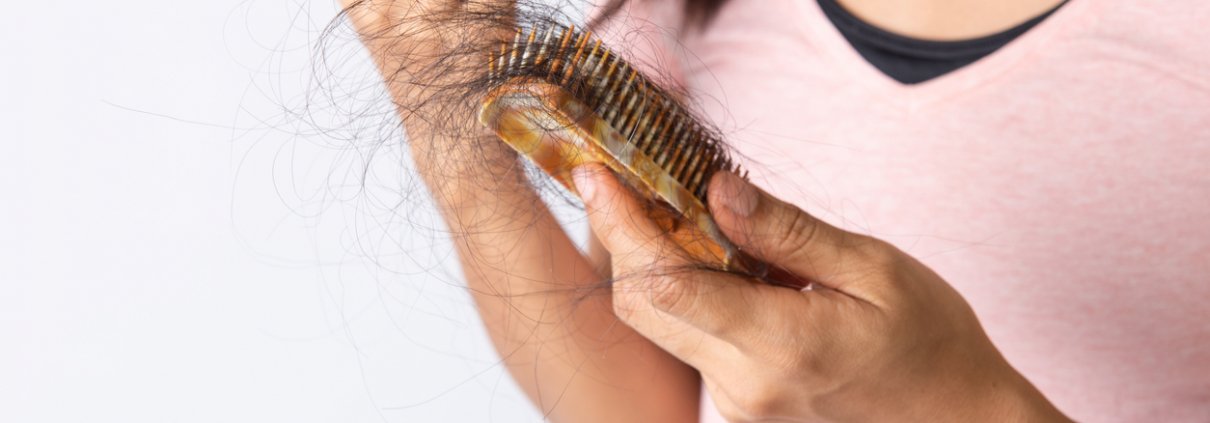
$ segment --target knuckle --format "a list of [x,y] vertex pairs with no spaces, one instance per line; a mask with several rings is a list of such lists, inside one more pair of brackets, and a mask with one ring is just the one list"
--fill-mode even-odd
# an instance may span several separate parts
[[795,251],[807,248],[815,242],[820,229],[818,220],[804,212],[797,209],[793,209],[788,213],[789,215],[780,226],[780,232],[776,238],[776,247],[783,251]]
[[889,243],[875,238],[863,236],[853,248],[861,262],[861,267],[871,274],[884,279],[893,279],[901,267],[904,255],[896,247]]
[[894,245],[876,238],[862,236],[857,242],[855,249],[860,253],[866,262],[875,267],[883,269],[894,267],[899,259],[899,251]]
[[615,315],[624,321],[631,321],[632,316],[639,310],[640,303],[642,296],[637,294],[633,285],[628,283],[615,283],[612,290],[612,307]]
[[612,304],[614,313],[624,321],[629,321],[638,313],[648,312],[653,308],[668,310],[688,310],[692,294],[693,285],[677,269],[673,260],[640,248],[624,253],[618,253],[613,256],[613,274],[616,278],[612,286]]
[[653,305],[657,308],[680,316],[692,310],[692,284],[683,278],[675,275],[662,275],[651,278],[649,286],[650,296]]
[[613,285],[612,293],[613,309],[618,316],[626,320],[633,315],[655,307],[662,309],[672,308],[678,310],[686,308],[683,300],[689,296],[685,291],[689,285],[675,275],[648,274],[644,275],[624,274]]

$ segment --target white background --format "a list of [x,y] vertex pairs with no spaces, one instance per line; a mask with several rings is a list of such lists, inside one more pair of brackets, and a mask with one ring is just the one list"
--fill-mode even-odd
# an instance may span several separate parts
[[[7,2],[0,33],[0,415],[3,422],[420,422],[539,421],[539,417],[498,364],[459,280],[454,259],[421,192],[416,191],[389,118],[343,122],[349,111],[383,112],[381,93],[364,58],[344,37],[332,54],[340,67],[313,77],[314,42],[336,9],[326,1],[130,1]],[[391,141],[377,152],[368,147],[382,137]],[[363,183],[358,176],[368,167],[372,176]]]

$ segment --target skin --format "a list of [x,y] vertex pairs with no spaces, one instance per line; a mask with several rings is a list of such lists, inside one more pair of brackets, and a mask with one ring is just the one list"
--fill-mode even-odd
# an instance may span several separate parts
[[1066,421],[1065,417],[1003,359],[987,337],[969,306],[954,289],[927,267],[884,241],[837,229],[725,172],[711,180],[709,200],[713,216],[726,236],[754,256],[813,284],[811,290],[786,289],[728,273],[693,269],[675,245],[645,214],[639,200],[603,167],[587,165],[575,170],[576,185],[584,197],[592,227],[613,259],[615,311],[630,327],[701,372],[705,384],[725,418],[735,421]]
[[[474,300],[495,346],[512,376],[551,422],[696,422],[702,382],[725,414],[732,421],[863,420],[1045,421],[1065,418],[992,347],[966,302],[931,270],[882,241],[838,230],[726,174],[712,180],[710,205],[720,225],[737,245],[819,287],[803,293],[725,274],[688,271],[632,198],[607,172],[591,167],[576,170],[577,186],[584,194],[595,236],[589,254],[581,254],[526,181],[513,153],[469,117],[446,126],[460,126],[469,137],[452,138],[421,117],[443,113],[424,104],[434,95],[427,82],[408,79],[441,54],[449,36],[511,35],[511,28],[434,27],[418,22],[425,13],[511,7],[511,3],[440,0],[341,0],[380,70],[399,109],[417,167],[451,231]],[[842,0],[855,14],[897,32],[937,39],[989,33],[1032,17],[1056,1]],[[467,148],[441,148],[468,139],[475,144]],[[611,286],[603,284],[612,274],[619,281]],[[972,27],[970,16],[985,16]]]
[[885,30],[915,38],[940,41],[970,39],[994,34],[1011,28],[1029,19],[1042,14],[1061,4],[1063,0],[1024,0],[1002,1],[970,0],[837,0],[846,10],[865,21]]
[[[463,30],[480,37],[488,28],[431,27],[416,17],[453,7],[498,8],[504,3],[433,1],[345,0],[342,5],[380,70],[399,109],[416,167],[452,234],[469,290],[488,332],[508,371],[543,414],[555,422],[672,422],[697,420],[700,379],[696,371],[635,332],[613,313],[612,299],[600,271],[609,265],[593,261],[579,252],[527,181],[514,153],[468,115],[447,125],[462,126],[463,136],[451,137],[445,127],[435,127],[424,117],[441,115],[445,110],[415,107],[434,95],[425,84],[415,84],[406,75],[422,72],[429,58],[442,56],[443,37],[461,37]],[[474,143],[466,148],[443,148],[458,143]],[[511,38],[511,28],[503,28],[502,36]]]

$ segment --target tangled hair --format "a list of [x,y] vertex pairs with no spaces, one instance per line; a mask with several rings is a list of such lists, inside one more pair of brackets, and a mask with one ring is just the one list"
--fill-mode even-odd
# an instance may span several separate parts
[[[425,186],[407,185],[404,199],[417,199],[411,195],[426,189],[438,197],[457,196],[462,187],[475,186],[481,193],[512,194],[532,204],[512,204],[518,208],[541,208],[551,202],[577,204],[563,189],[515,153],[476,120],[483,97],[493,86],[488,67],[489,59],[504,40],[511,39],[517,27],[573,26],[611,32],[612,49],[625,55],[632,45],[651,42],[651,33],[620,33],[610,25],[630,3],[651,0],[610,0],[603,4],[571,0],[538,0],[500,1],[480,0],[401,2],[374,0],[345,0],[340,15],[329,24],[320,41],[316,71],[321,85],[317,91],[332,96],[310,99],[309,110],[325,101],[348,116],[347,124],[357,132],[346,135],[347,141],[368,154],[377,154],[396,139],[406,142],[406,150]],[[349,77],[340,74],[340,61],[348,59],[327,56],[335,43],[355,41],[366,44],[391,100],[391,109],[351,109],[338,94],[348,94]],[[501,209],[488,216],[463,216],[450,224],[453,237],[504,230],[487,221],[497,220],[501,213],[516,214],[516,220],[533,219],[527,214]],[[704,25],[722,2],[718,0],[686,1],[684,12],[687,19]],[[664,66],[659,63],[641,63],[653,81],[668,83],[672,78],[660,74]],[[680,86],[663,86],[663,91],[676,98],[691,98]],[[576,25],[589,13],[592,17],[588,24]],[[442,210],[450,221],[450,204]],[[539,192],[538,196],[526,195],[520,190]],[[370,180],[368,165],[362,183]],[[401,128],[407,136],[397,136]]]
[[[670,95],[685,99],[690,112],[696,109],[684,87],[677,87],[659,59],[630,54],[654,35],[670,39],[669,33],[653,34],[616,26],[611,19],[623,20],[629,4],[655,0],[610,0],[602,5],[583,0],[529,0],[507,1],[468,0],[414,1],[412,6],[383,9],[384,0],[344,0],[340,14],[323,28],[313,55],[311,84],[303,109],[293,112],[304,125],[310,125],[339,156],[329,167],[322,195],[329,204],[318,205],[324,214],[334,209],[332,198],[355,207],[341,237],[350,253],[373,263],[373,273],[437,278],[463,293],[464,279],[453,273],[439,275],[453,259],[441,246],[451,241],[456,246],[484,236],[521,236],[524,231],[538,232],[540,213],[548,211],[565,226],[576,227],[579,202],[477,121],[483,98],[493,86],[488,64],[491,53],[519,27],[567,25],[590,29],[612,41],[609,47],[640,67]],[[568,295],[579,299],[574,308],[609,297],[611,283],[634,275],[605,275],[595,286],[550,286],[550,290],[575,290]],[[685,17],[705,25],[720,0],[686,1]],[[463,262],[494,263],[511,251],[476,251],[485,257],[460,257]],[[425,211],[434,197],[445,221],[433,220]],[[477,200],[493,205],[473,213],[460,213],[460,209]],[[514,293],[472,291],[472,295],[492,295],[512,301]],[[561,309],[550,311],[545,319],[561,319],[573,311]],[[568,231],[568,236],[584,245],[587,232]],[[375,64],[373,75],[358,73],[367,59]],[[401,284],[378,284],[384,298]],[[671,31],[696,30],[684,23]],[[510,198],[510,204],[495,204],[499,198]],[[692,270],[680,268],[657,270],[671,272]]]
[[[325,40],[330,40],[345,21],[350,21],[359,29],[361,40],[370,46],[398,113],[416,141],[419,131],[430,137],[441,137],[450,141],[467,142],[484,132],[474,120],[480,102],[492,84],[488,74],[488,59],[503,40],[511,39],[515,28],[549,27],[555,25],[587,27],[594,30],[604,27],[632,0],[610,0],[602,5],[570,0],[539,0],[517,1],[470,0],[415,2],[404,10],[376,10],[384,7],[400,9],[405,6],[381,6],[382,0],[347,0],[343,10],[330,26]],[[685,14],[703,23],[722,4],[720,0],[686,1]],[[617,37],[626,40],[623,44],[645,42],[634,37],[651,37],[652,33]],[[583,13],[594,13],[587,25],[575,25]],[[653,72],[661,72],[661,64],[644,63]],[[473,148],[484,146],[461,146],[456,143],[447,143],[446,147]],[[628,45],[612,45],[625,55]],[[663,87],[683,97],[679,87]],[[391,18],[386,22],[370,21],[384,15]],[[657,76],[655,80],[671,81]]]

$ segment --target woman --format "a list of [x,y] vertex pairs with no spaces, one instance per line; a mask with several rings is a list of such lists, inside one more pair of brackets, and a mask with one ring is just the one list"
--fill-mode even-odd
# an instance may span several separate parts
[[[628,52],[638,60],[657,63],[698,102],[708,117],[729,131],[728,141],[755,163],[753,185],[726,173],[711,181],[710,206],[721,227],[739,246],[818,285],[801,293],[711,272],[650,272],[652,268],[683,265],[659,252],[671,248],[609,172],[585,167],[575,172],[598,243],[588,255],[581,255],[528,186],[503,143],[486,140],[472,149],[443,149],[447,135],[409,109],[402,117],[420,168],[450,226],[464,233],[457,246],[480,313],[514,378],[552,421],[693,421],[720,413],[732,421],[1022,420],[1169,421],[1206,419],[1210,408],[1210,226],[1210,50],[1210,7],[1194,1],[1135,4],[1126,1],[824,0],[667,2],[634,0],[602,18],[619,44],[637,31],[650,35]],[[451,32],[408,23],[434,9],[475,12],[510,3],[376,0],[345,4],[400,104],[425,104],[433,85],[403,78],[427,65],[417,57],[442,57]],[[589,294],[611,275],[621,275],[605,297]],[[703,385],[712,401],[700,401]]]

